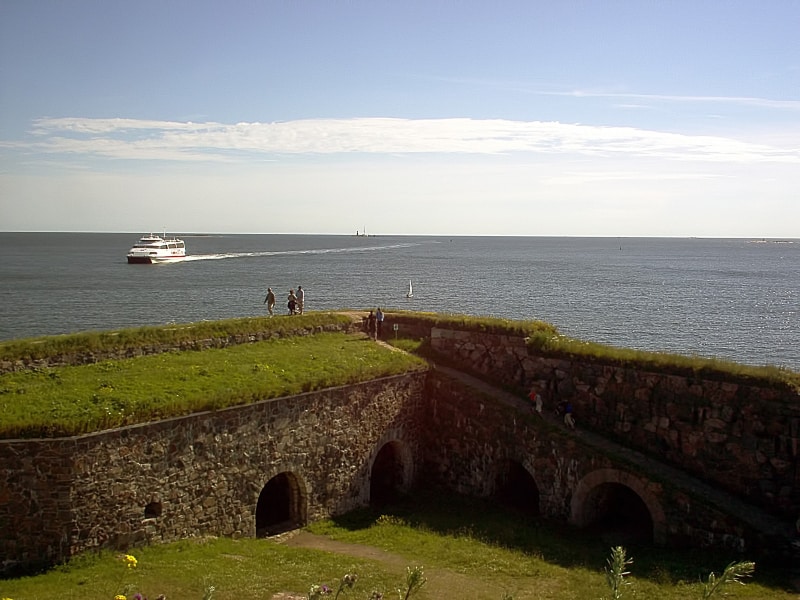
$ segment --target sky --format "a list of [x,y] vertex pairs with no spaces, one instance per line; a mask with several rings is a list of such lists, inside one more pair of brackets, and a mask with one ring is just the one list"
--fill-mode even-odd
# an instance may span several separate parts
[[793,0],[499,0],[495,2],[464,0],[225,0],[0,0],[0,231],[256,233],[574,236],[628,236],[800,238],[800,2]]

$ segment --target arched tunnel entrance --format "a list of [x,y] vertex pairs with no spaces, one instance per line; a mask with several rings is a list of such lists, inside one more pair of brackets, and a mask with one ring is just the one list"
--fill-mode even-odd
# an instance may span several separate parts
[[495,484],[495,497],[501,503],[514,509],[533,516],[538,516],[540,511],[539,502],[539,489],[534,479],[524,466],[513,460],[503,462],[499,467]]
[[376,455],[370,474],[370,505],[377,507],[384,506],[398,500],[407,483],[405,479],[402,449],[399,443],[394,441],[385,444]]
[[654,539],[654,524],[649,510],[642,498],[632,489],[620,483],[608,482],[596,486],[589,491],[581,506],[582,515],[580,520],[589,532],[596,534],[608,543],[615,545],[627,545],[633,543],[652,543]]
[[256,509],[256,537],[266,537],[301,527],[306,524],[306,500],[297,477],[291,472],[283,472],[270,479],[263,488],[259,496]]

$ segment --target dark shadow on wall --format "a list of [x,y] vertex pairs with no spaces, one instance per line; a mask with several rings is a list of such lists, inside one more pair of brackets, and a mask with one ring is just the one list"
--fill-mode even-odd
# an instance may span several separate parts
[[649,544],[653,542],[653,520],[645,503],[634,490],[620,483],[607,482],[598,485],[589,492],[582,506],[582,521],[585,525],[585,529],[612,545]]
[[404,466],[401,458],[400,447],[397,442],[389,442],[383,446],[376,456],[370,475],[370,507],[379,508],[398,501],[401,497],[404,484]]
[[540,495],[538,487],[534,479],[524,466],[515,461],[509,460],[500,465],[495,485],[495,497],[500,504],[530,516],[540,516]]
[[306,524],[306,499],[296,476],[289,472],[283,472],[270,479],[260,493],[256,509],[256,537],[267,537],[301,527]]

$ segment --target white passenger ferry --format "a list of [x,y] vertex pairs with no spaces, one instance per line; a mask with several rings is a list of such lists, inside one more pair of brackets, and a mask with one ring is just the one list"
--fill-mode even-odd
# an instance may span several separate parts
[[185,258],[185,245],[184,241],[175,237],[167,238],[165,233],[163,237],[151,234],[141,237],[129,251],[127,255],[127,263],[142,263],[146,264],[177,261],[181,260]]

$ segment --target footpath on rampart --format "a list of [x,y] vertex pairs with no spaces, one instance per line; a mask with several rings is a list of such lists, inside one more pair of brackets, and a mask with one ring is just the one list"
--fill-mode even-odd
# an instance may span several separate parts
[[[757,507],[748,504],[728,493],[707,484],[684,472],[592,432],[580,429],[580,415],[576,416],[577,426],[575,430],[567,430],[560,418],[556,416],[553,407],[545,406],[541,417],[554,426],[561,426],[583,444],[607,455],[617,457],[634,466],[643,474],[652,476],[656,480],[668,481],[677,487],[707,503],[714,505],[751,526],[756,530],[769,537],[790,538],[792,534],[791,527],[784,522]],[[530,401],[494,386],[482,380],[452,368],[436,364],[435,369],[469,387],[506,405],[521,410],[532,411]]]

